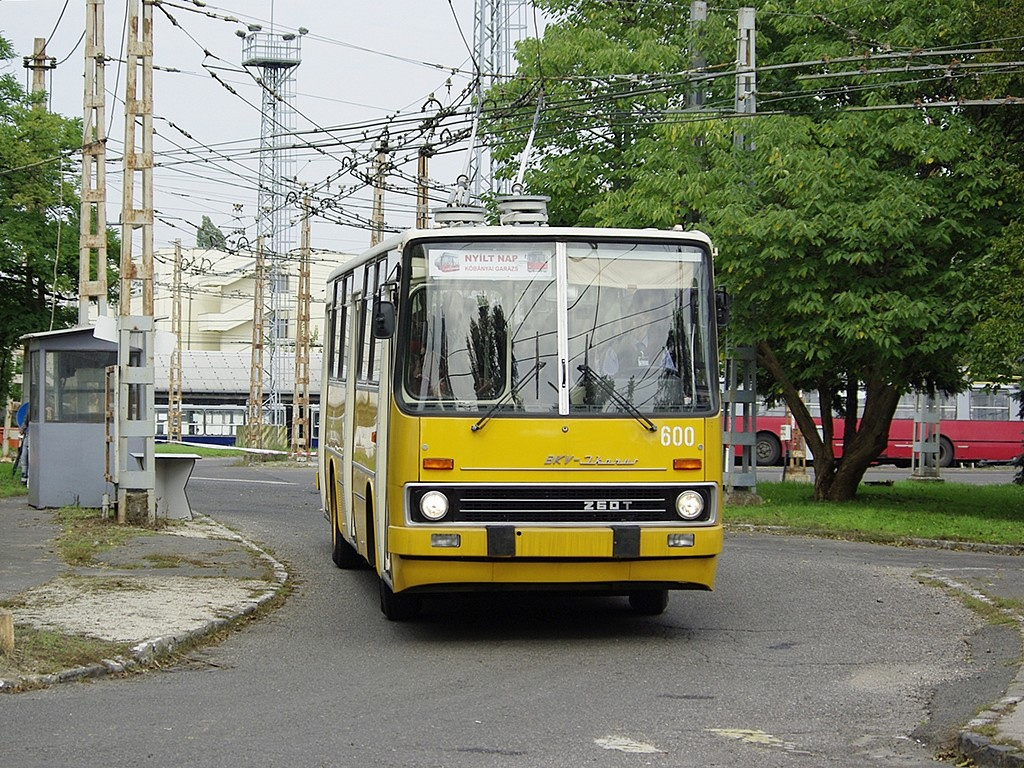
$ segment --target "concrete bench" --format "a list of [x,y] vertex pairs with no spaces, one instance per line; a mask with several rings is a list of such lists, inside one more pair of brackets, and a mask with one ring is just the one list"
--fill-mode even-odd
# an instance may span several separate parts
[[[192,519],[192,512],[185,489],[196,462],[201,456],[197,454],[187,454],[155,453],[154,458],[156,509],[157,516],[169,519]],[[133,458],[141,465],[145,456],[140,453],[132,453]]]

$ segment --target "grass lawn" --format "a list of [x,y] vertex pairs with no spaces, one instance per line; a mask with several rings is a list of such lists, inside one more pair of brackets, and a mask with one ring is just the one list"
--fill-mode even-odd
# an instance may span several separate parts
[[244,456],[245,452],[241,450],[229,447],[218,448],[196,445],[184,445],[173,443],[157,442],[154,449],[156,453],[175,454],[194,454],[206,457],[235,457]]
[[27,494],[27,489],[20,481],[20,470],[15,468],[14,463],[0,463],[0,498],[3,498]]
[[877,541],[896,541],[909,538],[937,539],[1024,545],[1024,485],[972,485],[952,483],[929,483],[907,480],[895,482],[892,486],[861,486],[855,500],[843,503],[813,502],[811,484],[787,483],[758,483],[757,491],[764,501],[763,505],[726,507],[724,517],[726,524],[745,524],[781,526],[804,533]]

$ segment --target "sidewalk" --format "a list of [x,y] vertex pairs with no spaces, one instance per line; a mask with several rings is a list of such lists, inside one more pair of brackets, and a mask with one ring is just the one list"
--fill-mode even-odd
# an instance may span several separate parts
[[[14,622],[130,644],[128,657],[102,660],[86,667],[33,678],[12,677],[0,658],[0,693],[26,685],[39,686],[141,668],[185,642],[211,634],[270,600],[290,577],[284,567],[261,549],[206,516],[130,539],[127,544],[102,552],[102,563],[87,567],[69,567],[56,555],[53,511],[32,509],[25,498],[0,499],[0,600],[13,604]],[[968,724],[959,736],[959,749],[978,766],[1024,768],[1024,667],[1020,667],[1004,697]],[[1011,599],[1018,605],[1024,604],[1024,562],[1021,569],[995,584],[947,581],[946,586],[994,606],[998,599]],[[1015,616],[1019,630],[1024,631],[1024,616]]]
[[37,510],[29,506],[24,496],[0,501],[0,600],[13,606],[14,623],[131,645],[128,655],[55,674],[22,676],[5,668],[0,657],[0,691],[104,675],[143,666],[168,653],[182,643],[208,635],[249,614],[273,597],[289,577],[284,567],[261,549],[206,516],[133,537],[124,544],[102,552],[96,565],[68,567],[55,552],[56,529],[52,510]]

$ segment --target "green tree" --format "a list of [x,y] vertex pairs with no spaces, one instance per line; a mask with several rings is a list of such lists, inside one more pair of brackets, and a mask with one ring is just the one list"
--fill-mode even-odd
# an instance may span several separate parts
[[225,250],[227,243],[226,237],[223,233],[211,220],[208,216],[204,215],[196,233],[196,247],[215,250]]
[[[899,396],[913,387],[952,392],[962,386],[965,339],[981,307],[970,287],[973,266],[1019,208],[1016,158],[1004,151],[999,131],[964,111],[924,106],[977,92],[978,80],[960,80],[954,57],[930,51],[977,39],[979,12],[970,0],[954,0],[937,8],[903,0],[861,2],[840,10],[824,0],[758,3],[758,110],[775,114],[744,120],[730,118],[733,79],[714,75],[732,66],[735,16],[715,12],[701,30],[687,25],[687,3],[564,2],[542,2],[558,20],[519,51],[521,78],[495,90],[492,136],[505,139],[502,158],[515,159],[531,95],[543,92],[547,108],[536,141],[536,159],[525,176],[531,192],[551,194],[556,223],[664,227],[695,222],[719,244],[718,279],[734,295],[730,342],[756,345],[760,365],[770,378],[770,392],[787,400],[814,454],[817,499],[852,499],[868,465],[883,450]],[[799,394],[806,389],[820,393],[823,440]],[[843,461],[837,464],[832,451],[833,409],[844,419]],[[700,82],[686,74],[697,46],[711,64]],[[686,111],[688,92],[707,91],[705,112]]]
[[[975,272],[971,284],[982,311],[978,321],[971,331],[967,357],[968,367],[975,379],[999,385],[1017,384],[1018,415],[1024,419],[1024,221],[1017,220],[995,241],[987,254],[974,265]],[[1019,484],[1024,484],[1024,443],[1015,464],[1021,468],[1014,480]]]
[[[1018,217],[992,244],[990,250],[976,266],[972,285],[977,302],[982,308],[978,322],[972,330],[966,364],[976,379],[1002,384],[1018,384],[1019,417],[1024,418],[1024,222]],[[1018,168],[1024,167],[1024,112],[1019,109],[990,109],[971,107],[967,111],[976,122],[990,132],[1003,137],[1002,149]],[[1002,42],[1009,30],[1019,30],[1024,13],[1024,0],[985,0],[982,4],[980,39]],[[978,83],[973,95],[982,99],[998,99],[1024,91],[1024,72],[1018,68],[1004,68],[996,75]],[[1021,468],[1014,480],[1024,485],[1024,444],[1015,464]],[[1019,172],[1007,180],[1018,189],[1024,188],[1024,174]],[[982,59],[998,61],[998,52],[981,54]]]
[[[0,72],[0,403],[9,398],[14,362],[13,353],[20,345],[23,334],[71,326],[77,321],[77,299],[79,219],[79,200],[76,190],[72,152],[82,146],[82,122],[47,112],[42,106],[42,95],[28,95],[10,72]],[[0,61],[8,61],[14,54],[8,41],[0,37]],[[118,252],[114,241],[113,256]]]
[[967,360],[973,376],[977,380],[1005,384],[1021,383],[1024,378],[1024,221],[1018,220],[1007,227],[1000,237],[993,242],[988,252],[972,266],[971,285],[982,308],[977,322],[972,329]]

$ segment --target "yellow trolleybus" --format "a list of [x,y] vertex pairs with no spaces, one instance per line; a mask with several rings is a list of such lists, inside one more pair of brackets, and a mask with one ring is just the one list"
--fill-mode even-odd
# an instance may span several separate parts
[[411,230],[391,238],[336,269],[328,281],[318,483],[332,533],[334,562],[343,569],[369,565],[379,575],[381,610],[391,621],[412,618],[425,594],[469,590],[530,589],[592,590],[626,596],[635,612],[654,615],[665,610],[670,589],[712,589],[722,541],[721,510],[722,456],[712,244],[701,232],[527,226],[462,226]]

